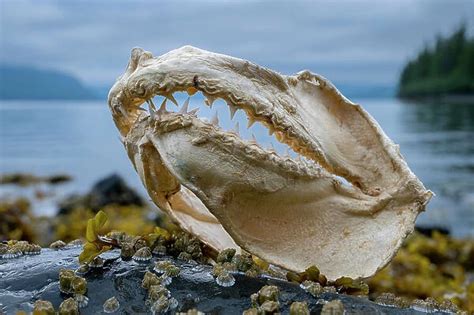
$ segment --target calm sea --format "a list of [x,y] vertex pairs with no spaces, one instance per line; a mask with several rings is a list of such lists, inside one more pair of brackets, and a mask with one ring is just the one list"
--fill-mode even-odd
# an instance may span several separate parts
[[[2,101],[0,105],[0,173],[19,171],[45,175],[63,172],[74,176],[74,181],[54,188],[40,186],[34,188],[20,189],[10,186],[0,186],[1,197],[23,194],[32,197],[33,190],[42,190],[53,197],[36,202],[35,212],[47,215],[54,215],[56,201],[71,193],[81,193],[87,191],[95,181],[112,173],[117,173],[123,176],[129,184],[145,195],[144,190],[125,153],[105,102],[41,101],[20,101],[8,102]],[[374,116],[385,131],[394,141],[400,144],[401,151],[411,168],[422,180],[426,187],[436,192],[426,212],[420,215],[418,223],[424,225],[439,225],[447,227],[457,236],[474,236],[474,104],[417,104],[407,103],[394,99],[369,99],[357,101]],[[264,140],[265,130],[256,131],[256,137]],[[241,125],[246,125],[245,118],[239,115],[235,120],[241,120]],[[231,124],[229,119],[223,119],[224,127]]]

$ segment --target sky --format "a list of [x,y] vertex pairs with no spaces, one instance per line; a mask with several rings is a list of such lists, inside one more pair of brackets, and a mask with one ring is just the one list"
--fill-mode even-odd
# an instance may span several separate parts
[[291,74],[304,69],[309,69],[339,83],[362,85],[395,85],[404,63],[439,34],[449,34],[463,21],[467,22],[469,34],[474,34],[474,0],[441,0],[280,1],[276,0],[264,1],[178,1],[111,0],[79,1],[0,0],[0,63],[30,65],[42,68],[57,69],[74,74],[87,85],[108,86],[123,72],[127,64],[131,48],[139,46],[158,55],[187,44],[201,48],[250,60],[286,74]]

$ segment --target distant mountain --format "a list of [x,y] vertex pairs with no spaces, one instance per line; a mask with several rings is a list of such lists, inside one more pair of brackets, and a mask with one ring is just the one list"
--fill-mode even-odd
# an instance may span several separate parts
[[53,99],[69,99],[80,100],[87,99],[97,99],[98,97],[95,92],[86,87],[76,78],[68,74],[54,70],[45,70],[24,66],[0,65],[0,99],[7,99],[11,100],[16,99],[42,100]]

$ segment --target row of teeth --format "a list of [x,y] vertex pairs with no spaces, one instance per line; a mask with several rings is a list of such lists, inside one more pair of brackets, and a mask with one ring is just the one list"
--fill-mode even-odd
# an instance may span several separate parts
[[[139,107],[140,111],[149,112],[151,119],[159,119],[165,114],[170,112],[166,109],[167,100],[169,100],[180,109],[176,113],[183,115],[189,115],[194,117],[198,117],[197,114],[199,110],[199,107],[191,110],[189,110],[190,96],[185,100],[181,108],[179,108],[179,104],[172,94],[168,94],[159,107],[155,105],[152,98],[147,100],[148,107],[148,111],[146,109]],[[305,157],[298,153],[296,153],[296,162],[306,167],[316,166],[315,162]],[[211,124],[218,128],[222,129],[219,123],[218,112],[216,110],[210,120],[206,118],[200,120]],[[275,134],[275,129],[272,127],[267,125],[269,136],[276,135],[275,138],[281,143],[288,145],[282,141],[282,137],[277,133]],[[234,128],[226,132],[236,135],[240,137],[240,126],[239,122],[236,122]],[[233,119],[236,113],[239,108],[237,106],[227,103],[229,107],[231,120]],[[251,128],[257,120],[251,115],[246,115],[248,120],[247,128]],[[287,146],[285,154],[281,158],[293,160],[290,154],[290,151]],[[205,102],[211,109],[215,100],[216,99],[205,98]],[[270,142],[269,152],[278,156],[278,154],[272,142]],[[251,144],[260,145],[257,140],[254,134],[252,132],[252,139],[248,140]]]

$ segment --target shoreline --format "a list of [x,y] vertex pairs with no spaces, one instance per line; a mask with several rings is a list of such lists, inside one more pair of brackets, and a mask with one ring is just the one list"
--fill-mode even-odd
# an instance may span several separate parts
[[408,96],[404,96],[396,95],[395,98],[405,101],[409,103],[424,103],[428,102],[435,103],[439,103],[462,104],[474,104],[474,94],[446,94],[444,95],[430,95]]

